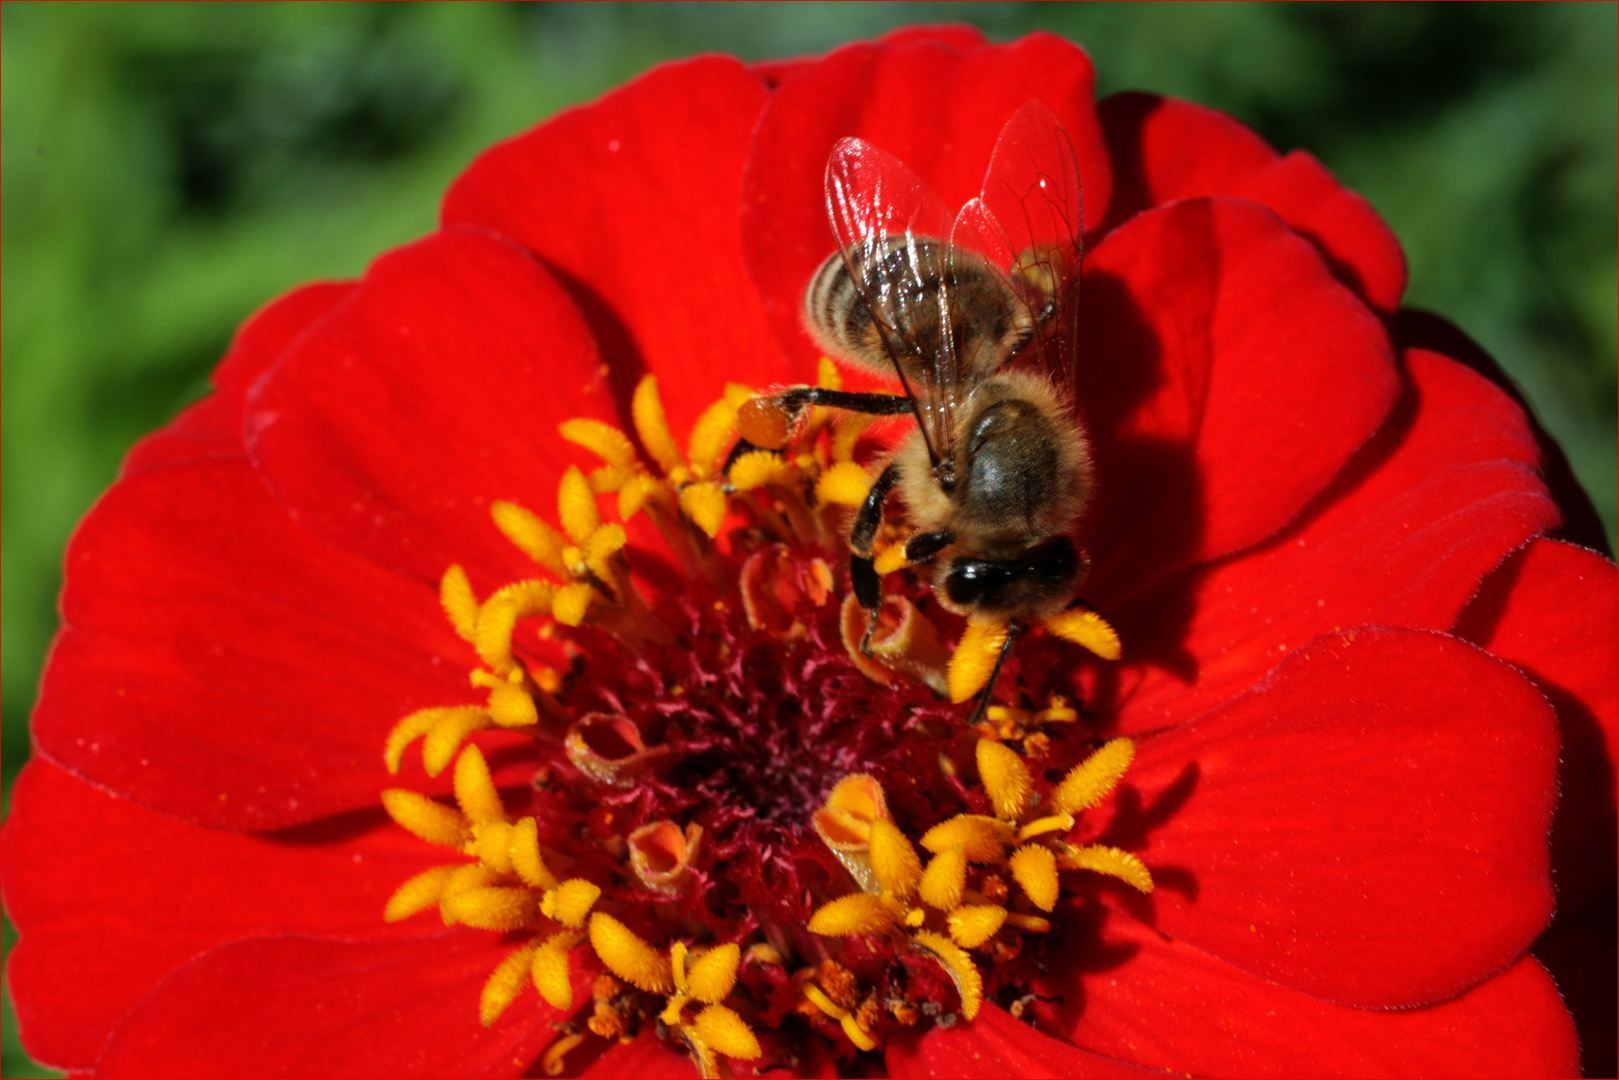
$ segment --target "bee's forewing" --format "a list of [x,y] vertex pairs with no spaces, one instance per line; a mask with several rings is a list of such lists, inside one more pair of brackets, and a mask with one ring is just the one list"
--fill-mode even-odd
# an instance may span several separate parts
[[1030,347],[1037,350],[1041,364],[1063,388],[1072,391],[1075,350],[1077,294],[1082,248],[1082,192],[1077,160],[1070,138],[1050,109],[1037,99],[1022,105],[1004,126],[993,151],[980,197],[963,210],[963,218],[973,209],[971,222],[957,221],[964,245],[973,245],[996,266],[1007,273],[1027,303],[1035,310],[1050,306],[1041,330]]
[[[948,340],[948,292],[938,288],[942,247],[950,235],[951,218],[939,197],[900,159],[858,138],[844,138],[835,145],[826,168],[826,194],[830,223],[851,279],[856,281],[874,321],[881,329],[898,377],[918,403],[918,413],[931,450],[943,456],[952,436],[951,397],[958,382],[954,352]],[[933,327],[945,329],[945,339],[919,340],[908,328]]]

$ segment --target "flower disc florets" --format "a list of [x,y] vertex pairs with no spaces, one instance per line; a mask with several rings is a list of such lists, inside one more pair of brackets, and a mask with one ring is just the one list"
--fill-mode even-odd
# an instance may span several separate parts
[[[529,982],[558,1009],[575,1002],[570,954],[580,951],[606,971],[593,987],[592,1033],[629,1040],[653,1017],[712,1075],[723,1058],[754,1059],[794,1062],[817,1032],[845,1053],[877,1050],[887,1029],[976,1014],[987,988],[1012,987],[1024,936],[1048,933],[1062,869],[1103,871],[1150,892],[1151,876],[1133,855],[1062,840],[1123,774],[1132,744],[1118,739],[1075,765],[1086,744],[1078,713],[1059,697],[1031,710],[1002,707],[972,729],[936,692],[963,677],[941,641],[958,628],[913,580],[889,595],[866,655],[864,613],[840,589],[843,519],[871,483],[854,455],[865,424],[820,411],[782,452],[732,452],[741,388],[734,388],[699,420],[684,456],[669,433],[651,377],[635,393],[635,433],[653,461],[644,461],[624,433],[596,421],[568,421],[561,433],[604,459],[591,476],[570,468],[558,488],[558,530],[516,503],[495,503],[493,523],[548,572],[479,597],[456,565],[440,582],[446,616],[484,662],[469,678],[487,702],[424,709],[401,720],[384,754],[392,772],[418,736],[429,775],[453,765],[457,811],[404,788],[384,792],[385,807],[406,830],[474,858],[416,875],[390,899],[386,917],[401,920],[436,905],[445,921],[528,937],[488,979],[479,1010],[490,1024]],[[497,727],[528,737],[499,748],[501,776],[532,775],[532,783],[503,793],[473,732]],[[639,548],[634,566],[625,553],[639,512],[661,533],[669,559]],[[1040,695],[1051,643],[1021,663],[1023,696]],[[615,494],[622,521],[603,520],[599,496]],[[553,1067],[582,1036],[574,1033],[550,1051]]]

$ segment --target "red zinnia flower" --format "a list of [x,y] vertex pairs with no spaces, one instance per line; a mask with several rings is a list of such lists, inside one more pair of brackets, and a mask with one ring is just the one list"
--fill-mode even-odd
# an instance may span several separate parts
[[[626,1075],[723,1066],[917,1074],[1568,1074],[1579,1069],[1575,1025],[1532,947],[1559,909],[1541,955],[1601,1006],[1588,955],[1613,943],[1614,566],[1583,547],[1586,512],[1557,455],[1458,333],[1401,310],[1404,258],[1383,222],[1305,153],[1280,156],[1231,119],[1185,103],[1125,94],[1092,106],[1090,62],[1074,45],[1040,34],[1004,47],[946,28],[755,69],[718,56],[668,66],[485,154],[449,192],[439,232],[379,259],[361,282],[301,288],[251,319],[215,376],[216,393],[139,447],[69,547],[63,615],[8,826],[6,901],[22,935],[9,971],[24,1042],[40,1060],[98,1074],[519,1074],[544,1068]],[[858,480],[874,446],[819,416],[795,456],[755,459],[752,483],[721,484],[743,388],[838,378],[798,326],[804,284],[833,247],[820,188],[832,143],[855,134],[905,162],[953,208],[976,194],[1001,125],[1029,99],[1050,107],[1076,147],[1086,214],[1078,401],[1095,457],[1086,602],[1116,626],[1124,659],[1106,664],[1044,633],[1021,642],[980,731],[930,689],[960,625],[900,572],[876,664],[848,649],[840,511],[806,485]]]

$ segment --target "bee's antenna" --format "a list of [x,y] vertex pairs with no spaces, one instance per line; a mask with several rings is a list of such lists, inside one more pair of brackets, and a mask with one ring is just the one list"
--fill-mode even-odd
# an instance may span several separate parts
[[1022,628],[1014,618],[1008,622],[1006,636],[977,706],[968,721],[969,728],[975,725],[983,718],[986,711],[1000,673],[1009,654],[1014,640]]

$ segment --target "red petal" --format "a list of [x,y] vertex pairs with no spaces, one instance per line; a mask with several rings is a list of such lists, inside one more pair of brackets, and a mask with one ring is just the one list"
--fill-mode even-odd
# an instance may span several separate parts
[[1613,897],[1610,892],[1606,906],[1592,906],[1581,920],[1572,925],[1560,920],[1535,946],[1534,954],[1547,967],[1574,1019],[1580,1038],[1581,1075],[1588,1077],[1608,1077],[1619,1075],[1619,1049],[1616,1045],[1615,1015],[1619,1008],[1615,977],[1616,963],[1619,959],[1619,942],[1616,938]]
[[1572,1023],[1550,979],[1534,958],[1527,958],[1451,1000],[1423,1008],[1382,1011],[1331,1004],[1247,974],[1183,942],[1168,939],[1125,917],[1096,913],[1080,917],[1089,925],[1050,961],[1051,976],[1042,993],[1061,996],[1057,1003],[1032,1005],[1042,1024],[1093,1050],[1202,1076],[1509,1077],[1577,1075],[1579,1049]]
[[954,210],[979,192],[994,143],[1008,117],[1027,100],[1038,99],[1050,106],[1074,142],[1083,181],[1088,223],[1097,223],[1110,195],[1111,177],[1092,101],[1093,71],[1088,58],[1076,45],[1040,32],[1010,44],[966,48],[926,35],[916,39],[846,46],[782,85],[762,115],[743,187],[742,228],[747,259],[779,341],[806,371],[818,354],[800,327],[801,300],[811,274],[835,248],[827,217],[823,178],[832,145],[843,136],[858,136],[901,159]]
[[1215,558],[1257,543],[1285,524],[1319,493],[1378,427],[1401,390],[1382,324],[1346,289],[1332,278],[1316,250],[1255,204],[1232,200],[1190,200],[1138,216],[1103,240],[1087,263],[1081,291],[1082,356],[1077,397],[1093,436],[1099,493],[1092,513],[1095,592],[1115,594],[1167,569]]
[[1115,199],[1106,216],[1111,227],[1152,206],[1183,198],[1231,194],[1260,202],[1275,211],[1287,224],[1319,245],[1336,274],[1374,306],[1389,313],[1398,309],[1406,285],[1407,267],[1397,238],[1364,198],[1344,188],[1309,154],[1297,151],[1281,158],[1253,132],[1227,115],[1194,104],[1137,92],[1112,95],[1097,107],[1118,178]]
[[639,1037],[629,1043],[615,1043],[600,1056],[579,1076],[601,1080],[617,1078],[664,1077],[696,1077],[700,1074],[688,1056],[674,1051],[651,1030],[645,1030]]
[[1423,348],[1452,357],[1485,376],[1525,409],[1541,450],[1541,471],[1564,516],[1564,521],[1554,534],[1554,538],[1569,541],[1599,552],[1612,553],[1602,520],[1574,474],[1562,449],[1540,424],[1512,380],[1492,357],[1460,330],[1439,316],[1419,310],[1403,309],[1389,320],[1391,333],[1400,349]]
[[433,863],[435,851],[390,823],[380,811],[262,837],[201,829],[103,792],[36,758],[17,779],[5,832],[7,910],[22,934],[7,968],[22,1035],[33,1057],[69,1069],[93,1066],[116,1022],[168,972],[211,947],[234,939],[288,931],[354,938],[445,933],[437,919],[415,920],[385,929],[380,916],[386,900],[400,883]]
[[905,1030],[889,1039],[884,1050],[889,1076],[897,1078],[979,1077],[986,1078],[1019,1077],[1163,1077],[1165,1073],[1094,1053],[1043,1034],[990,1003],[984,1003],[974,1021],[959,1023],[949,1028],[931,1027],[923,1034]]
[[1530,543],[1483,582],[1477,597],[1457,622],[1455,633],[1524,670],[1556,708],[1564,744],[1559,774],[1560,799],[1552,832],[1553,871],[1558,891],[1558,919],[1573,918],[1599,899],[1611,900],[1615,883],[1615,754],[1619,744],[1619,599],[1619,580],[1613,563],[1595,553],[1566,544],[1540,539]]
[[525,991],[490,1029],[480,1026],[477,1005],[483,983],[512,947],[491,934],[462,932],[431,940],[344,942],[290,936],[237,942],[216,948],[169,975],[118,1027],[95,1071],[103,1076],[521,1076],[557,1035],[552,1023],[564,1017]]
[[250,386],[295,341],[356,291],[352,283],[323,282],[302,286],[264,306],[239,328],[227,354],[211,375],[212,393],[180,414],[169,426],[136,444],[123,464],[124,474],[150,467],[224,454],[241,454],[243,430],[243,401]]
[[419,707],[476,701],[464,678],[473,654],[448,628],[433,589],[344,554],[287,520],[242,458],[221,458],[142,471],[124,479],[105,495],[69,544],[62,612],[65,625],[48,660],[33,728],[37,747],[47,758],[94,783],[187,820],[236,829],[276,829],[356,807],[376,806],[378,790],[390,784],[380,754],[385,735],[399,718]]
[[1141,743],[1137,762],[1120,789],[1109,841],[1138,852],[1158,880],[1154,895],[1121,900],[1151,924],[1248,972],[1327,1000],[1377,1007],[1409,1006],[1451,997],[1520,957],[1545,924],[1552,902],[1545,837],[1555,797],[1556,731],[1550,708],[1530,684],[1510,668],[1463,642],[1430,632],[1362,628],[1319,638],[1283,661],[1257,688],[1202,719]]
[[1528,537],[1555,524],[1558,514],[1536,470],[1540,455],[1524,412],[1487,380],[1446,357],[1415,349],[1405,356],[1409,390],[1381,429],[1298,521],[1256,550],[1166,581],[1156,593],[1120,610],[1106,606],[1140,671],[1121,673],[1119,730],[1124,733],[1152,730],[1187,720],[1248,688],[1288,652],[1340,626],[1391,625],[1448,630],[1484,575]]
[[[987,40],[978,28],[964,24],[941,24],[929,26],[899,27],[878,39],[879,44],[892,46],[915,42],[934,43],[962,51],[978,48],[986,44]],[[761,78],[768,88],[774,89],[787,79],[813,67],[821,61],[820,55],[787,59],[766,60],[750,64],[750,70]]]
[[532,574],[532,565],[492,526],[488,508],[493,499],[514,499],[547,516],[554,514],[556,482],[567,462],[590,458],[557,438],[559,422],[580,415],[617,422],[594,341],[570,299],[543,268],[508,243],[471,231],[440,232],[382,257],[371,267],[354,299],[284,357],[248,397],[248,447],[274,492],[300,522],[323,538],[380,564],[436,584],[448,564],[460,562],[491,572],[482,587]]
[[744,162],[766,93],[759,79],[734,58],[711,56],[663,66],[583,108],[575,109],[482,155],[447,193],[443,222],[492,228],[539,255],[557,274],[580,307],[611,367],[614,393],[624,404],[644,370],[656,373],[677,438],[721,392],[720,374],[761,386],[795,376],[774,345],[745,269],[737,217]]

